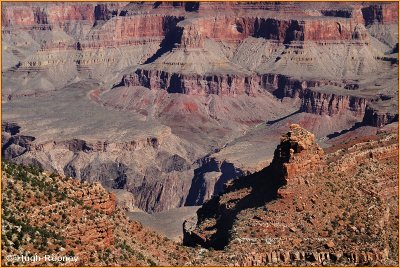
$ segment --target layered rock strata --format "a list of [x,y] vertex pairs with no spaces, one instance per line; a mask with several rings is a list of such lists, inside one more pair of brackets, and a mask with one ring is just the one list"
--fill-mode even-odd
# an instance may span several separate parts
[[[121,206],[130,207],[134,206],[150,212],[165,210],[183,205],[189,192],[193,171],[190,163],[186,156],[182,154],[186,145],[180,144],[179,140],[171,134],[170,129],[166,129],[156,135],[138,137],[131,141],[88,140],[78,139],[55,141],[39,141],[32,137],[19,134],[19,126],[11,123],[3,123],[3,130],[2,159],[10,160],[28,165],[35,165],[60,174],[78,178],[83,181],[98,182],[109,188],[125,190],[134,195],[133,203],[128,206],[119,200]],[[156,162],[158,166],[138,162],[139,156],[144,154],[153,159],[150,163]],[[175,146],[174,153],[169,150],[170,146]]]
[[[49,169],[91,181],[96,177],[110,187],[124,187],[137,195],[134,202],[144,210],[160,210],[191,203],[199,204],[221,190],[222,182],[251,169],[232,167],[230,162],[219,158],[217,168],[209,174],[200,172],[193,180],[195,166],[191,164],[230,139],[269,118],[263,114],[265,109],[276,116],[276,102],[290,98],[301,103],[300,107],[291,104],[288,110],[297,109],[301,112],[333,117],[348,114],[368,125],[380,127],[397,119],[395,112],[380,107],[366,108],[379,92],[395,96],[397,80],[391,77],[392,85],[374,86],[381,84],[378,78],[396,66],[396,54],[383,55],[395,46],[386,45],[371,37],[371,27],[392,25],[397,19],[396,4],[372,3],[321,4],[293,3],[91,3],[79,4],[50,3],[41,5],[6,4],[3,11],[4,54],[7,59],[3,97],[5,101],[44,94],[56,90],[65,90],[66,83],[77,87],[76,81],[94,80],[97,88],[90,96],[98,104],[117,109],[132,110],[147,119],[164,120],[180,138],[190,133],[213,133],[196,139],[203,154],[194,156],[187,148],[175,150],[153,135],[116,141],[71,137],[62,141],[37,141],[38,136],[4,134],[3,157],[45,166]],[[161,163],[155,169],[132,160],[128,154],[140,155],[142,150]],[[176,159],[175,154],[185,160],[184,168],[163,167],[164,159]],[[176,93],[187,96],[176,98],[164,93]],[[161,156],[157,154],[164,150],[174,152]],[[198,184],[201,190],[188,195]],[[147,95],[143,88],[154,90]],[[229,166],[227,174],[221,167]],[[146,180],[146,184],[140,185],[140,180]],[[126,177],[133,178],[129,184]],[[268,94],[273,93],[278,100]]]
[[347,95],[339,95],[321,92],[311,90],[307,90],[303,96],[302,100],[301,111],[322,115],[328,115],[332,116],[344,111],[350,111],[359,117],[364,115],[366,107],[368,100],[363,97]]

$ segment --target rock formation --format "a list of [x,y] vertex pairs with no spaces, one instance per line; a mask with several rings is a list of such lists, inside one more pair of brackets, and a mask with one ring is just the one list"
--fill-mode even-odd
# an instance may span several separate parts
[[[308,265],[312,263],[323,264],[357,264],[386,263],[392,256],[396,256],[397,246],[388,242],[388,235],[381,230],[391,225],[389,233],[396,234],[396,221],[389,216],[389,211],[396,214],[396,188],[388,193],[384,193],[397,181],[397,175],[389,170],[390,163],[397,158],[396,135],[387,133],[378,140],[361,143],[325,155],[322,149],[316,144],[314,135],[296,125],[291,125],[291,131],[282,136],[281,142],[275,151],[274,158],[270,166],[257,173],[226,183],[224,193],[209,200],[197,211],[197,218],[187,220],[184,225],[184,243],[191,246],[198,245],[209,248],[223,249],[229,257],[220,257],[237,265],[252,265],[287,264]],[[376,172],[381,174],[384,185],[374,180]],[[362,186],[356,183],[360,175],[363,179]],[[366,202],[372,208],[368,211],[365,206]],[[347,190],[343,185],[347,185],[353,190]],[[210,263],[204,258],[204,263]]]
[[328,94],[321,92],[316,92],[308,89],[305,93],[302,99],[302,105],[300,109],[305,112],[323,115],[329,115],[331,116],[347,110],[348,111],[352,111],[356,116],[360,116],[364,115],[366,107],[367,100],[363,97],[347,95],[349,96],[344,96],[332,94]]
[[[149,212],[163,211],[185,205],[200,204],[223,190],[222,184],[234,178],[261,170],[272,161],[274,141],[286,124],[300,122],[313,129],[319,139],[329,139],[361,125],[382,127],[398,120],[397,88],[398,41],[396,24],[398,20],[397,3],[222,3],[154,3],[6,3],[2,9],[3,57],[3,85],[2,90],[4,119],[2,156],[8,160],[24,164],[33,164],[55,172],[89,182],[99,181],[106,187],[130,192],[135,198],[127,197],[130,203],[121,206],[134,206]],[[6,122],[15,122],[21,129],[16,130]],[[262,138],[265,133],[272,136],[267,142]]]
[[[371,104],[371,105],[366,107],[366,110],[364,115],[363,122],[367,125],[369,125],[377,127],[382,127],[392,122],[398,121],[398,113],[394,112],[387,111],[387,107],[379,109],[380,108],[374,108],[375,104]],[[382,105],[381,103],[378,107]]]
[[[19,125],[6,123],[3,126],[3,145],[2,150],[3,158],[13,160],[27,165],[32,164],[67,176],[76,177],[89,182],[101,182],[104,186],[116,189],[124,189],[134,194],[134,205],[147,211],[159,211],[183,205],[188,194],[191,183],[192,171],[187,159],[162,148],[165,146],[170,147],[171,141],[176,140],[170,137],[170,131],[166,129],[156,135],[140,138],[126,142],[112,142],[108,140],[91,140],[79,139],[45,142],[38,142],[32,137],[19,134]],[[137,162],[132,155],[145,153],[157,159],[159,166],[155,166],[150,163],[132,164]],[[178,144],[176,154],[183,148]],[[48,161],[48,157],[57,161]]]

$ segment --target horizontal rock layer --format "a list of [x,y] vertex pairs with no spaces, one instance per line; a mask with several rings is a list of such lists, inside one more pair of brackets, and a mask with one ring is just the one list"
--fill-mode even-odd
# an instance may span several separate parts
[[362,97],[346,95],[340,95],[332,93],[317,92],[312,90],[307,90],[302,98],[302,102],[300,110],[305,112],[322,115],[330,115],[330,116],[338,114],[341,112],[348,110],[352,111],[356,116],[363,116],[365,112],[366,105],[368,100],[366,98]]
[[215,94],[224,96],[247,95],[255,95],[258,90],[259,81],[257,76],[253,76],[248,77],[240,75],[231,74],[221,75],[204,75],[171,73],[155,70],[147,70],[139,69],[133,74],[127,75],[123,77],[122,82],[124,86],[143,86],[155,90],[165,90],[170,93],[179,93],[191,95],[202,95]]

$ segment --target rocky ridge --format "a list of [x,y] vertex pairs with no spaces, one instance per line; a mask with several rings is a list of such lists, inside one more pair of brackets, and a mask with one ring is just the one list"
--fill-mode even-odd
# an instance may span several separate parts
[[[190,251],[144,227],[139,223],[128,219],[121,209],[116,208],[115,195],[109,193],[98,183],[81,183],[77,180],[43,172],[35,168],[7,163],[2,163],[2,170],[2,256],[25,254],[29,254],[41,256],[42,260],[34,260],[30,261],[2,259],[2,265],[12,266],[51,265],[74,266],[89,265],[93,266],[106,265],[182,265],[183,261]],[[43,259],[45,254],[59,256],[75,257],[77,261],[67,262],[47,262]]]
[[312,134],[296,125],[291,125],[291,131],[282,137],[280,145],[276,148],[272,164],[260,172],[226,183],[224,193],[205,203],[198,211],[196,219],[188,220],[184,225],[184,244],[189,245],[199,245],[220,250],[226,254],[222,259],[228,262],[245,266],[279,264],[302,265],[320,264],[351,265],[357,264],[370,265],[397,262],[397,200],[397,176],[395,171],[390,171],[393,163],[397,161],[398,148],[396,135],[382,132],[381,137],[376,140],[355,144],[326,155],[316,143]]

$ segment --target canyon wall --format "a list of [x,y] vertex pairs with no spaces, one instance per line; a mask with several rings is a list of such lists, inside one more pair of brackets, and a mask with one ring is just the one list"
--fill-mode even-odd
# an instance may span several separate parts
[[[127,87],[127,92],[137,86],[159,91],[197,96],[214,95],[236,97],[244,95],[256,98],[271,92],[279,101],[289,97],[300,102],[299,112],[333,116],[350,112],[365,124],[379,127],[399,119],[396,112],[370,108],[366,105],[374,98],[363,95],[363,90],[371,88],[371,84],[361,84],[366,77],[378,76],[395,67],[397,61],[384,62],[380,60],[386,49],[384,45],[371,40],[364,26],[394,24],[398,19],[398,4],[347,3],[343,4],[269,3],[187,3],[47,3],[39,6],[34,4],[5,4],[2,11],[3,33],[8,36],[6,47],[13,64],[5,73],[5,99],[34,96],[42,89],[59,90],[68,83],[93,78],[110,96],[122,87]],[[135,194],[135,204],[148,211],[158,211],[186,204],[199,204],[221,190],[222,184],[235,175],[244,175],[244,171],[222,161],[209,172],[199,172],[193,181],[192,159],[186,149],[180,151],[166,147],[173,152],[164,157],[156,156],[172,134],[162,137],[149,135],[135,139],[112,141],[79,138],[56,141],[37,142],[35,137],[17,134],[11,125],[3,127],[3,157],[47,166],[51,169],[87,180],[96,178],[113,187],[124,187]],[[229,110],[229,105],[213,110],[210,98],[205,105],[188,101],[182,105],[184,112],[201,118],[201,123],[193,122],[198,125],[211,122],[226,131],[226,127],[215,113],[244,113],[240,104]],[[140,154],[141,150],[151,154],[151,161],[160,161],[154,169],[130,159],[123,163],[119,162],[119,155]],[[248,126],[262,122],[265,118],[251,113],[247,120],[241,118],[240,131],[245,131]],[[165,168],[162,163],[165,159],[179,159],[175,155],[184,159],[183,167]],[[238,47],[249,40],[262,45],[245,48],[246,52],[239,60],[234,56],[238,51]],[[143,114],[148,118],[158,120],[147,107],[158,105],[143,97]],[[26,73],[31,74],[22,88],[12,79],[22,79]],[[390,86],[376,88],[377,92],[398,90],[394,83]],[[181,127],[187,133],[194,130],[183,121]],[[182,114],[167,114],[179,123]],[[175,106],[173,102],[162,111],[174,111]],[[24,30],[27,36],[13,33],[17,29]],[[195,113],[202,108],[206,111],[206,117]],[[265,106],[255,108],[260,110],[270,108],[267,102]],[[113,109],[126,106],[114,103]],[[101,101],[102,95],[100,90],[96,98]],[[28,42],[33,50],[27,52]],[[105,158],[96,162],[95,156]],[[245,60],[259,64],[247,64]],[[64,152],[56,155],[49,152]],[[163,102],[165,95],[157,101]]]
[[371,106],[367,106],[365,112],[363,119],[364,124],[376,127],[382,127],[393,122],[397,122],[398,120],[398,113],[397,113],[393,111],[381,111],[378,109],[374,108]]
[[133,74],[127,75],[123,77],[122,82],[124,86],[143,86],[155,90],[165,90],[170,93],[179,93],[191,95],[202,95],[215,94],[223,96],[250,95],[255,95],[259,89],[258,87],[259,81],[258,76],[250,77],[244,77],[240,75],[231,74],[219,75],[205,75],[187,74],[169,73],[164,71],[139,69]]
[[375,24],[373,23],[386,24],[396,24],[398,21],[399,13],[398,15],[399,6],[398,8],[398,3],[383,3],[381,4],[373,4],[369,6],[362,8],[362,12],[365,22],[366,25]]
[[[135,206],[149,212],[157,212],[184,205],[187,196],[192,183],[193,172],[190,161],[184,153],[185,145],[170,133],[170,129],[166,129],[157,135],[147,136],[124,142],[120,141],[111,142],[106,140],[90,140],[78,139],[55,141],[39,142],[33,137],[21,135],[17,124],[11,123],[2,123],[2,157],[6,160],[10,160],[27,165],[34,165],[61,175],[73,177],[83,181],[98,182],[111,189],[122,189],[132,193],[134,197],[133,201]],[[145,154],[148,161],[140,162]],[[174,150],[167,150],[170,146],[174,146]]]
[[344,111],[351,111],[355,115],[360,117],[364,116],[366,105],[368,101],[366,98],[362,97],[347,95],[340,95],[332,93],[328,93],[313,91],[312,89],[306,91],[302,99],[302,102],[300,110],[305,112],[322,115],[327,115],[332,116]]
[[76,3],[72,4],[66,3],[59,3],[55,4],[47,4],[43,7],[38,7],[32,4],[23,5],[17,4],[11,4],[7,5],[2,8],[2,27],[26,28],[33,27],[47,27],[60,27],[62,28],[72,21],[85,21],[88,23],[92,23],[96,20],[94,14],[95,3]]

